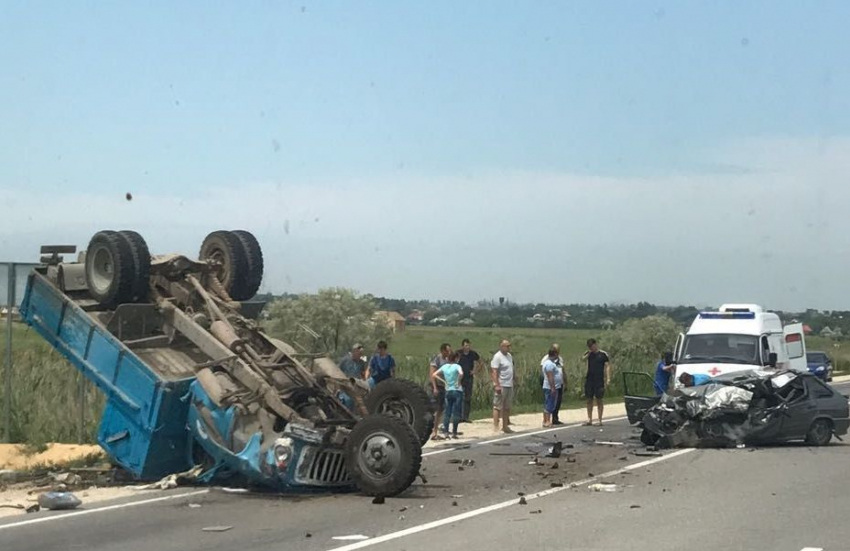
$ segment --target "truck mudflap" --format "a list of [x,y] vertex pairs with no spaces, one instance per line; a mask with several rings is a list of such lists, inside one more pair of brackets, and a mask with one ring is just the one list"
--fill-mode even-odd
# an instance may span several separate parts
[[204,451],[200,455],[196,447],[192,452],[194,462],[200,461],[205,469],[198,479],[201,483],[214,483],[234,480],[252,486],[259,486],[282,492],[326,491],[330,489],[344,491],[356,489],[346,469],[342,449],[322,444],[327,440],[325,431],[289,424],[279,433],[265,434],[256,421],[242,419],[236,406],[217,408],[199,384],[195,382],[185,399],[190,401],[188,421],[194,444]]

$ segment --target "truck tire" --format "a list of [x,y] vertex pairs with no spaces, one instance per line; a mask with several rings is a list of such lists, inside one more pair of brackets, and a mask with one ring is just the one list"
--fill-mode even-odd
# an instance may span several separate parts
[[236,230],[232,232],[241,241],[247,257],[248,267],[250,275],[243,290],[245,294],[251,298],[256,295],[262,282],[264,271],[264,262],[262,250],[255,236],[249,232],[244,230]]
[[122,230],[117,233],[129,244],[135,265],[135,271],[136,285],[133,291],[132,302],[143,302],[147,300],[150,289],[150,273],[151,257],[148,246],[140,234],[132,230]]
[[105,230],[95,234],[90,241],[86,253],[85,267],[86,281],[90,295],[100,304],[108,308],[115,308],[120,304],[132,301],[134,291],[138,286],[135,262],[131,248],[127,240],[117,232]]
[[806,443],[815,446],[824,446],[828,445],[832,438],[833,431],[832,424],[829,420],[823,419],[817,419],[812,424],[806,436]]
[[199,260],[204,261],[213,261],[217,265],[216,274],[227,292],[233,300],[239,301],[249,299],[252,295],[247,294],[251,274],[247,251],[242,241],[234,233],[229,231],[220,230],[211,233],[204,239],[199,254]]
[[429,439],[434,427],[434,408],[427,394],[419,385],[412,381],[404,379],[391,378],[378,383],[366,396],[365,401],[368,411],[372,414],[381,414],[390,415],[398,418],[410,425],[419,439],[420,444],[424,445]]
[[387,415],[369,415],[358,422],[349,435],[345,447],[345,460],[349,475],[362,492],[368,495],[384,497],[394,496],[405,490],[412,484],[419,472],[421,465],[421,448],[418,437],[410,426],[399,418]]

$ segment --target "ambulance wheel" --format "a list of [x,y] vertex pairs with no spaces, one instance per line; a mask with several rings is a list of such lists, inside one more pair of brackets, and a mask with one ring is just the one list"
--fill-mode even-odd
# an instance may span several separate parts
[[421,465],[421,448],[418,437],[407,423],[399,418],[388,415],[369,415],[358,422],[349,434],[345,447],[345,461],[350,477],[363,493],[373,496],[386,497],[394,496],[404,491],[412,484],[419,472]]

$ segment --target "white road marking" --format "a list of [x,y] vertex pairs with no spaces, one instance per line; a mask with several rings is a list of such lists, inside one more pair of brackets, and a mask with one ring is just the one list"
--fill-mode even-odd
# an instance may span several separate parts
[[805,547],[807,548],[804,548],[800,551],[823,551],[823,548]]
[[[380,536],[364,541],[340,547],[333,548],[329,551],[353,551],[401,538],[464,520],[519,504],[517,497],[513,499],[423,524]],[[663,456],[634,464],[560,487],[552,488],[525,496],[526,501],[548,496],[576,487],[583,486],[598,480],[622,474],[629,471],[646,467],[650,465],[684,455],[693,452],[695,448],[688,448],[672,452]]]
[[170,500],[200,495],[209,493],[209,489],[202,490],[155,498],[140,501],[136,501],[109,506],[92,509],[80,510],[48,516],[34,518],[14,523],[0,525],[0,531],[7,529],[46,522],[62,520],[70,518],[102,512],[132,507]]
[[[585,426],[581,424],[574,424],[554,428],[550,428],[536,431],[518,433],[503,437],[497,438],[490,440],[471,442],[468,444],[461,444],[458,446],[449,447],[427,452],[422,454],[423,457],[456,451],[466,449],[467,446],[477,446],[490,444],[541,434]],[[606,422],[620,421],[628,418],[626,416],[607,419]]]

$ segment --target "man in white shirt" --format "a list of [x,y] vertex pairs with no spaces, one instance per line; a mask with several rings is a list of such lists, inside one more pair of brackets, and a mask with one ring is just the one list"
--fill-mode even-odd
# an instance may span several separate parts
[[500,417],[502,422],[502,432],[507,433],[514,432],[509,428],[510,420],[510,411],[514,395],[513,381],[514,375],[514,368],[510,341],[502,340],[498,351],[493,357],[491,363],[491,379],[494,387],[493,412],[494,431],[498,432]]
[[[555,410],[551,418],[552,426],[560,426],[565,424],[559,420],[559,411],[561,407],[565,390],[564,363],[563,359],[560,355],[560,345],[556,343],[552,343],[551,348],[556,350],[558,354],[557,358],[553,360],[557,367],[557,371],[555,375],[556,385]],[[541,369],[549,359],[548,354],[541,359]],[[541,375],[541,381],[542,383],[546,375]]]

